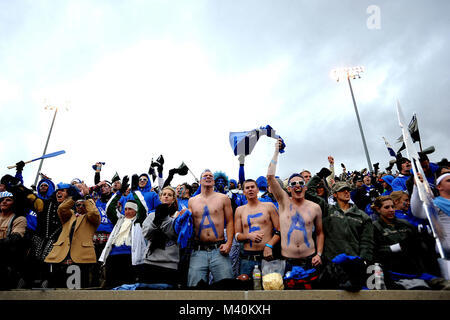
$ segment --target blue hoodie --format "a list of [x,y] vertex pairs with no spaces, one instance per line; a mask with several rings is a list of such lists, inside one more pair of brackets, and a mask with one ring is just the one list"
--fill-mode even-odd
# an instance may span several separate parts
[[[40,199],[47,200],[51,197],[55,190],[55,185],[51,180],[47,179],[41,179],[38,184],[36,189],[37,193],[37,195]],[[46,183],[48,186],[48,190],[46,194],[41,194],[40,191],[40,187],[42,183]]]
[[[146,176],[148,180],[146,185],[143,187],[138,187],[137,191],[138,189],[142,194],[146,202],[147,208],[148,208],[148,212],[154,211],[155,209],[161,202],[158,195],[153,191],[151,191],[151,185],[150,178],[148,174],[144,173],[139,176]],[[128,196],[122,196],[120,200],[120,202],[122,205],[122,214],[124,214],[124,211],[125,205],[128,200],[133,200],[134,198],[130,191],[130,193]]]
[[[391,175],[386,175],[381,178],[384,182],[385,182],[392,188],[392,184],[392,183],[395,178]],[[385,189],[383,193],[381,194],[382,196],[389,195],[392,193],[392,190],[393,189],[389,190]]]
[[[40,180],[37,186],[37,197],[43,200],[48,200],[53,194],[55,190],[55,184],[50,180],[45,178]],[[27,228],[33,230],[35,230],[37,225],[37,215],[35,211],[30,210],[28,214],[26,215],[27,223]],[[44,194],[40,193],[40,185],[45,182],[48,186],[48,190],[46,194]]]

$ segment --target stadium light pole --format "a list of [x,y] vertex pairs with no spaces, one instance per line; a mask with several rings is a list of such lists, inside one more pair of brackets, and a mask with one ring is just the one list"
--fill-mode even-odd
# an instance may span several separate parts
[[[52,131],[55,121],[58,109],[58,107],[49,105],[47,105],[43,108],[46,110],[55,110],[54,113],[54,114],[50,128],[46,142],[43,153],[43,157],[46,153],[49,141]],[[41,170],[44,159],[41,159],[40,162],[36,176],[34,184],[36,187],[37,189],[37,184],[39,179],[39,175]],[[68,110],[67,106],[65,109]]]
[[362,78],[360,74],[364,72],[364,67],[360,66],[356,67],[352,67],[340,68],[333,69],[330,74],[331,77],[338,82],[342,78],[346,77],[348,82],[351,94],[356,115],[359,127],[364,149],[368,165],[370,172],[373,172],[373,169],[368,150],[363,130],[360,118],[355,99],[350,79]]

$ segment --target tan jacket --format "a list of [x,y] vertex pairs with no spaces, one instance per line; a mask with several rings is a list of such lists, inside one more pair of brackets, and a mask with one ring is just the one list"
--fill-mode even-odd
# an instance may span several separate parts
[[[72,209],[75,203],[70,196],[58,207],[58,214],[62,223],[63,227],[58,239],[53,245],[53,248],[44,261],[50,263],[60,263],[66,258],[70,249],[70,258],[76,263],[96,263],[96,255],[93,242],[93,236],[101,221],[100,214],[93,200],[89,199],[85,201],[85,205],[87,213],[77,217]],[[72,239],[72,243],[70,243],[70,233],[73,223],[75,223],[75,227]]]

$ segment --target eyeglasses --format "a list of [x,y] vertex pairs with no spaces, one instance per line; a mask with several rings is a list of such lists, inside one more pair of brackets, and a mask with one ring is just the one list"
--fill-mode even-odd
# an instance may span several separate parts
[[81,207],[85,205],[82,203],[76,203],[75,206],[77,207]]
[[293,181],[289,183],[290,188],[291,187],[295,187],[297,185],[301,187],[304,187],[305,186],[305,182],[303,181]]

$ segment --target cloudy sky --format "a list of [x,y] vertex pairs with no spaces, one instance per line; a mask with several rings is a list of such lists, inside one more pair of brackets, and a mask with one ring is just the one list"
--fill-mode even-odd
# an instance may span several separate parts
[[[196,176],[205,168],[224,171],[231,178],[238,178],[239,163],[229,144],[229,133],[271,125],[286,142],[286,152],[281,155],[277,174],[283,177],[307,168],[314,173],[327,164],[327,155],[334,156],[339,174],[341,161],[351,170],[366,168],[367,163],[348,84],[331,80],[330,71],[337,67],[365,66],[365,72],[352,84],[372,163],[379,162],[384,169],[390,159],[382,138],[386,137],[396,151],[401,145],[395,141],[401,134],[396,111],[396,100],[400,101],[407,121],[417,113],[423,148],[434,145],[436,150],[429,158],[435,162],[450,156],[448,134],[450,90],[449,75],[450,1],[350,0],[345,1],[251,0],[182,0],[16,1],[0,0],[0,109],[1,113],[0,164],[2,174],[13,173],[6,167],[22,160],[27,161],[42,155],[54,113],[43,107],[50,104],[59,108],[46,153],[65,150],[66,154],[43,161],[42,171],[57,183],[79,177],[92,186],[95,174],[91,166],[97,161],[106,161],[101,177],[110,180],[116,171],[121,175],[147,172],[151,159],[163,154],[166,161],[165,172],[185,162]],[[246,160],[246,177],[255,178],[266,173],[272,154],[275,140],[263,137]],[[34,183],[40,161],[27,164],[24,170],[25,186]],[[173,179],[174,184],[194,180],[193,174]]]

